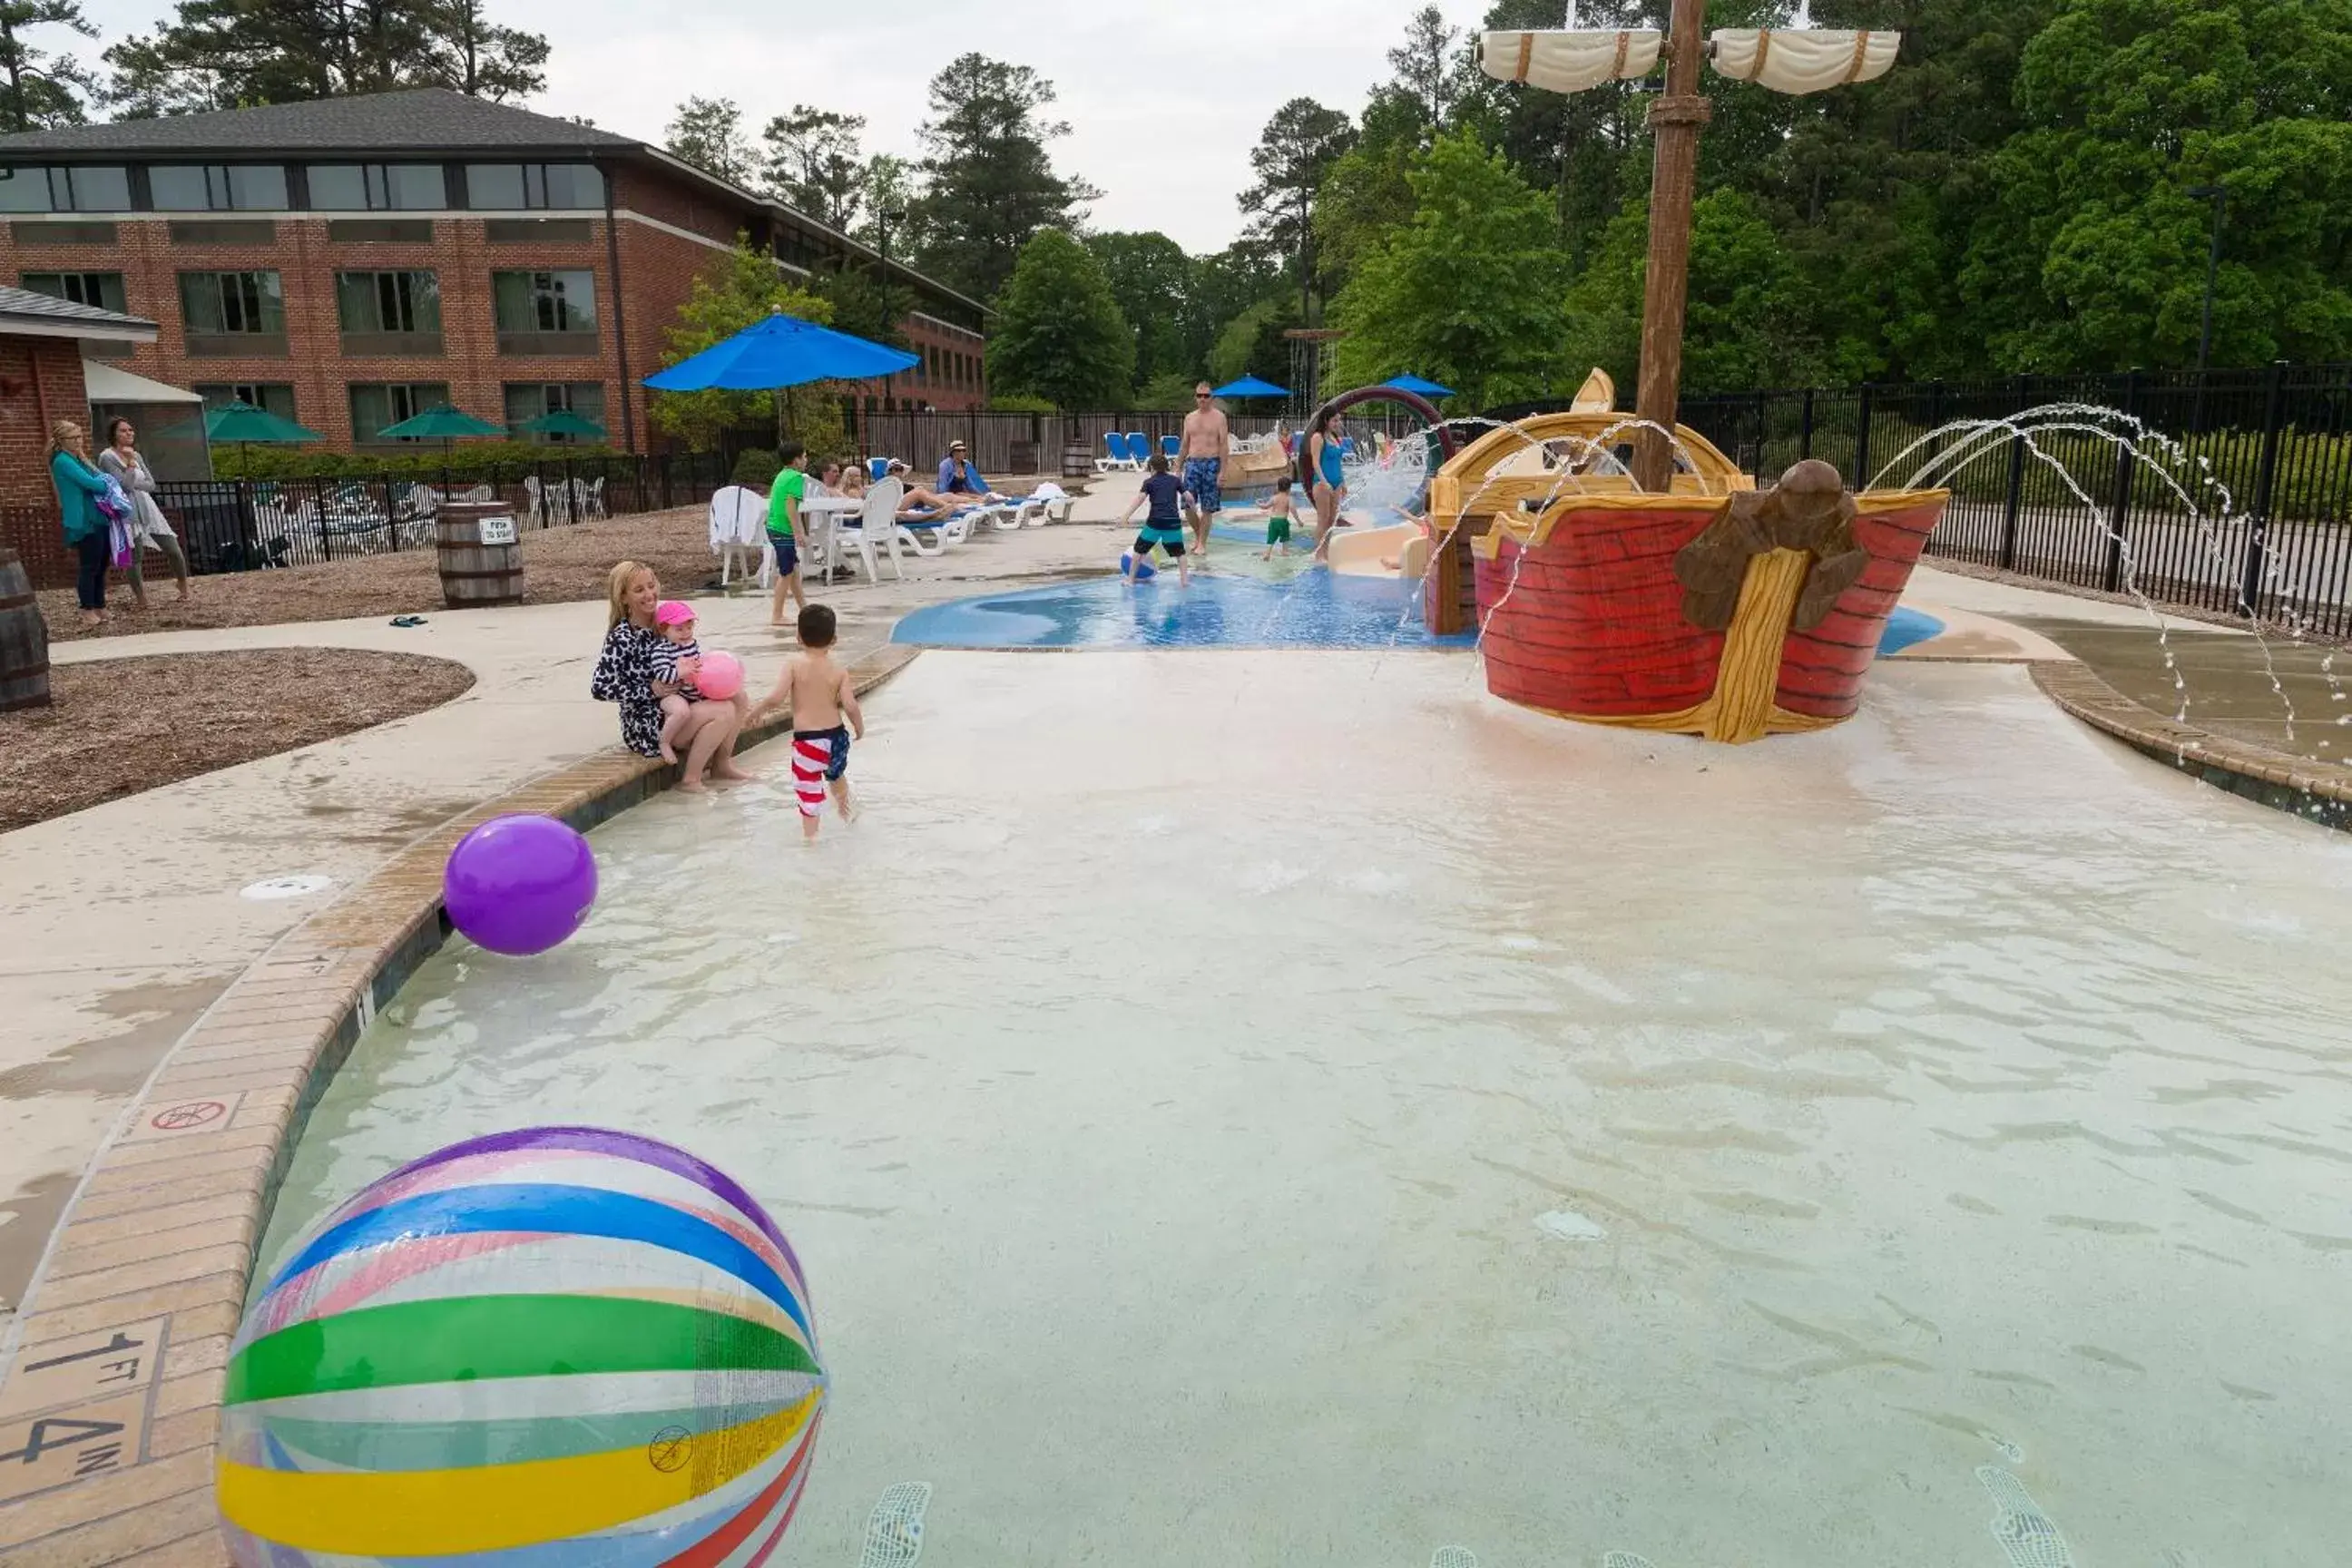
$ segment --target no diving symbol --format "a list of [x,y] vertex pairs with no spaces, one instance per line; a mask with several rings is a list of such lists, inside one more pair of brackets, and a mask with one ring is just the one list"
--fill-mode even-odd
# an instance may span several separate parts
[[693,1434],[684,1426],[671,1426],[659,1430],[649,1441],[647,1447],[648,1461],[658,1472],[674,1473],[685,1466],[690,1457],[693,1441]]
[[218,1120],[227,1112],[227,1105],[217,1100],[203,1100],[174,1106],[159,1112],[150,1119],[150,1126],[160,1131],[182,1131],[204,1126]]

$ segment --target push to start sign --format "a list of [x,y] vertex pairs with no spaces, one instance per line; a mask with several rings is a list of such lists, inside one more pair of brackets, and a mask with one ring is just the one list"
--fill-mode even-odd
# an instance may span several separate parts
[[479,542],[484,545],[511,545],[517,542],[517,522],[511,515],[480,518],[478,522]]
[[0,1388],[0,1504],[136,1465],[144,1459],[152,1395],[169,1319],[160,1316],[143,1322],[25,1348],[5,1386]]

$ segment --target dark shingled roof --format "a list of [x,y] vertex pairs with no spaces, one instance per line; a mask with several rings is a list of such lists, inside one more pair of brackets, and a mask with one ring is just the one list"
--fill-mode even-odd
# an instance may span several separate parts
[[37,318],[63,324],[80,323],[113,328],[155,328],[155,322],[14,287],[0,285],[0,326],[5,326],[5,320]]
[[447,89],[429,88],[222,111],[59,128],[0,136],[0,158],[42,153],[97,154],[393,153],[408,152],[615,150],[642,148],[643,142],[588,126],[469,97]]

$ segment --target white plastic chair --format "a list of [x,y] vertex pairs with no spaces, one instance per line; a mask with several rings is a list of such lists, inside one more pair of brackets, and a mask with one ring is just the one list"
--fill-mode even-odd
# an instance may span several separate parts
[[905,577],[898,552],[898,526],[897,514],[903,499],[905,487],[901,480],[888,479],[871,485],[866,494],[864,507],[853,521],[845,517],[835,526],[835,559],[845,550],[863,566],[869,581],[879,584],[877,547],[887,553],[896,578]]
[[[730,485],[714,492],[707,514],[711,552],[722,557],[722,588],[731,582],[734,571],[740,566],[747,577],[755,575],[762,587],[768,586],[772,563],[764,531],[769,501],[747,487]],[[756,566],[745,559],[747,552],[757,559]]]
[[605,478],[600,477],[594,479],[574,479],[572,482],[574,506],[572,515],[580,519],[602,519],[606,515],[604,499]]

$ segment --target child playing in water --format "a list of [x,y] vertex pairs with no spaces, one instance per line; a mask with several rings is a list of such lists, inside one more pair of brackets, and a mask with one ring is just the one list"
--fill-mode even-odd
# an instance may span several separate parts
[[854,819],[855,805],[845,776],[851,739],[864,739],[863,716],[848,670],[834,661],[831,651],[838,636],[835,613],[827,605],[810,604],[799,613],[797,629],[803,652],[787,659],[775,689],[751,712],[751,722],[779,708],[789,709],[793,721],[792,768],[805,842],[815,843],[828,786],[844,822]]
[[1149,503],[1150,509],[1144,526],[1136,538],[1128,561],[1122,563],[1122,575],[1139,583],[1152,548],[1162,547],[1178,566],[1181,585],[1189,587],[1189,563],[1186,554],[1181,510],[1182,486],[1170,472],[1170,464],[1163,455],[1154,455],[1150,460],[1150,472],[1122,521],[1122,526],[1133,519],[1136,511]]
[[653,689],[658,700],[663,719],[658,752],[665,763],[677,761],[673,743],[689,718],[692,704],[703,699],[694,681],[701,664],[701,651],[695,637],[697,618],[691,606],[675,600],[659,603],[655,613],[655,624],[662,640],[654,656]]
[[1269,499],[1265,509],[1267,516],[1266,548],[1262,553],[1261,560],[1271,560],[1277,544],[1286,558],[1290,552],[1289,542],[1292,519],[1295,513],[1296,499],[1293,493],[1294,479],[1286,475],[1277,481],[1275,495]]

